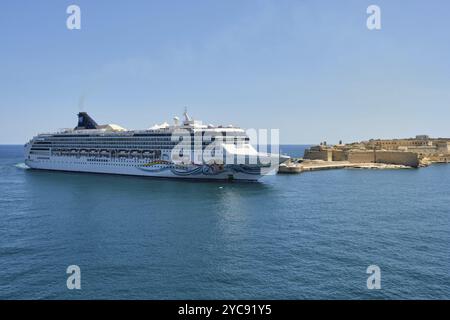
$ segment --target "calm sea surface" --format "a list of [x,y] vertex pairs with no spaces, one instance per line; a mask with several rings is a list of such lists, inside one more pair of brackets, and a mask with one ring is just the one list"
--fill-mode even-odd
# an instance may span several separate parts
[[[0,146],[0,299],[79,299],[102,298],[189,299],[303,299],[307,298],[348,299],[369,299],[450,298],[450,165],[437,165],[417,170],[400,170],[384,171],[348,169],[266,177],[259,183],[224,183],[192,182],[120,176],[35,171],[23,169],[22,146]],[[68,290],[66,286],[66,267],[73,264],[81,267],[81,290]],[[366,268],[373,263],[381,268],[381,290],[368,290]],[[302,154],[303,146],[282,146],[282,152],[298,156]]]

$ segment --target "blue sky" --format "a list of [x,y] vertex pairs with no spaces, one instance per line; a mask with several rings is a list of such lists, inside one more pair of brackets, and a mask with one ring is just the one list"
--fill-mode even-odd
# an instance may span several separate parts
[[[334,143],[341,139],[347,142],[378,137],[406,137],[421,133],[436,136],[449,136],[450,100],[450,2],[445,0],[379,1],[256,0],[164,1],[133,0],[127,1],[33,1],[2,1],[0,12],[0,112],[0,143],[24,143],[35,134],[75,126],[77,111],[88,111],[100,123],[116,123],[128,128],[146,128],[181,114],[186,105],[193,117],[214,124],[234,124],[246,128],[280,128],[281,143],[317,143],[324,140]],[[382,30],[370,32],[366,27],[366,8],[371,4],[380,5],[382,15]],[[82,14],[82,29],[69,31],[66,27],[66,7],[71,4],[80,5]]]

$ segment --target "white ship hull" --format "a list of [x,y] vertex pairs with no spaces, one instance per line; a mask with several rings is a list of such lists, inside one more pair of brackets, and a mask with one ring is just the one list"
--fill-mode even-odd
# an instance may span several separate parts
[[256,181],[262,177],[259,168],[253,168],[248,171],[249,167],[235,166],[226,166],[215,170],[211,166],[203,165],[192,165],[184,167],[161,164],[156,164],[151,167],[143,165],[133,165],[125,163],[114,162],[100,163],[86,163],[86,161],[66,161],[60,160],[56,161],[48,160],[25,160],[25,164],[32,169],[78,172],[112,174],[152,177],[165,178],[173,178],[211,180],[231,180]]

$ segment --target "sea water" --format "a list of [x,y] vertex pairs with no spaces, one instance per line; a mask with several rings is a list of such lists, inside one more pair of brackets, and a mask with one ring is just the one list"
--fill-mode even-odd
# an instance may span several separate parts
[[[434,165],[427,168],[404,170],[376,170],[344,169],[265,177],[259,183],[196,182],[107,175],[29,170],[23,164],[23,146],[0,146],[0,299],[246,299],[420,299],[450,298],[450,165]],[[81,290],[68,290],[66,269],[71,265],[78,265],[81,271]],[[380,267],[381,289],[368,290],[366,270],[371,264]],[[281,152],[301,157],[305,146],[281,146]]]

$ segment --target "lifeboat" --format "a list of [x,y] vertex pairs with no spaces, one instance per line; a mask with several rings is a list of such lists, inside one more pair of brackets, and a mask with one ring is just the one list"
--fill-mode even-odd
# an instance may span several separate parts
[[128,151],[124,150],[120,150],[118,153],[118,156],[121,157],[127,157],[128,155]]

